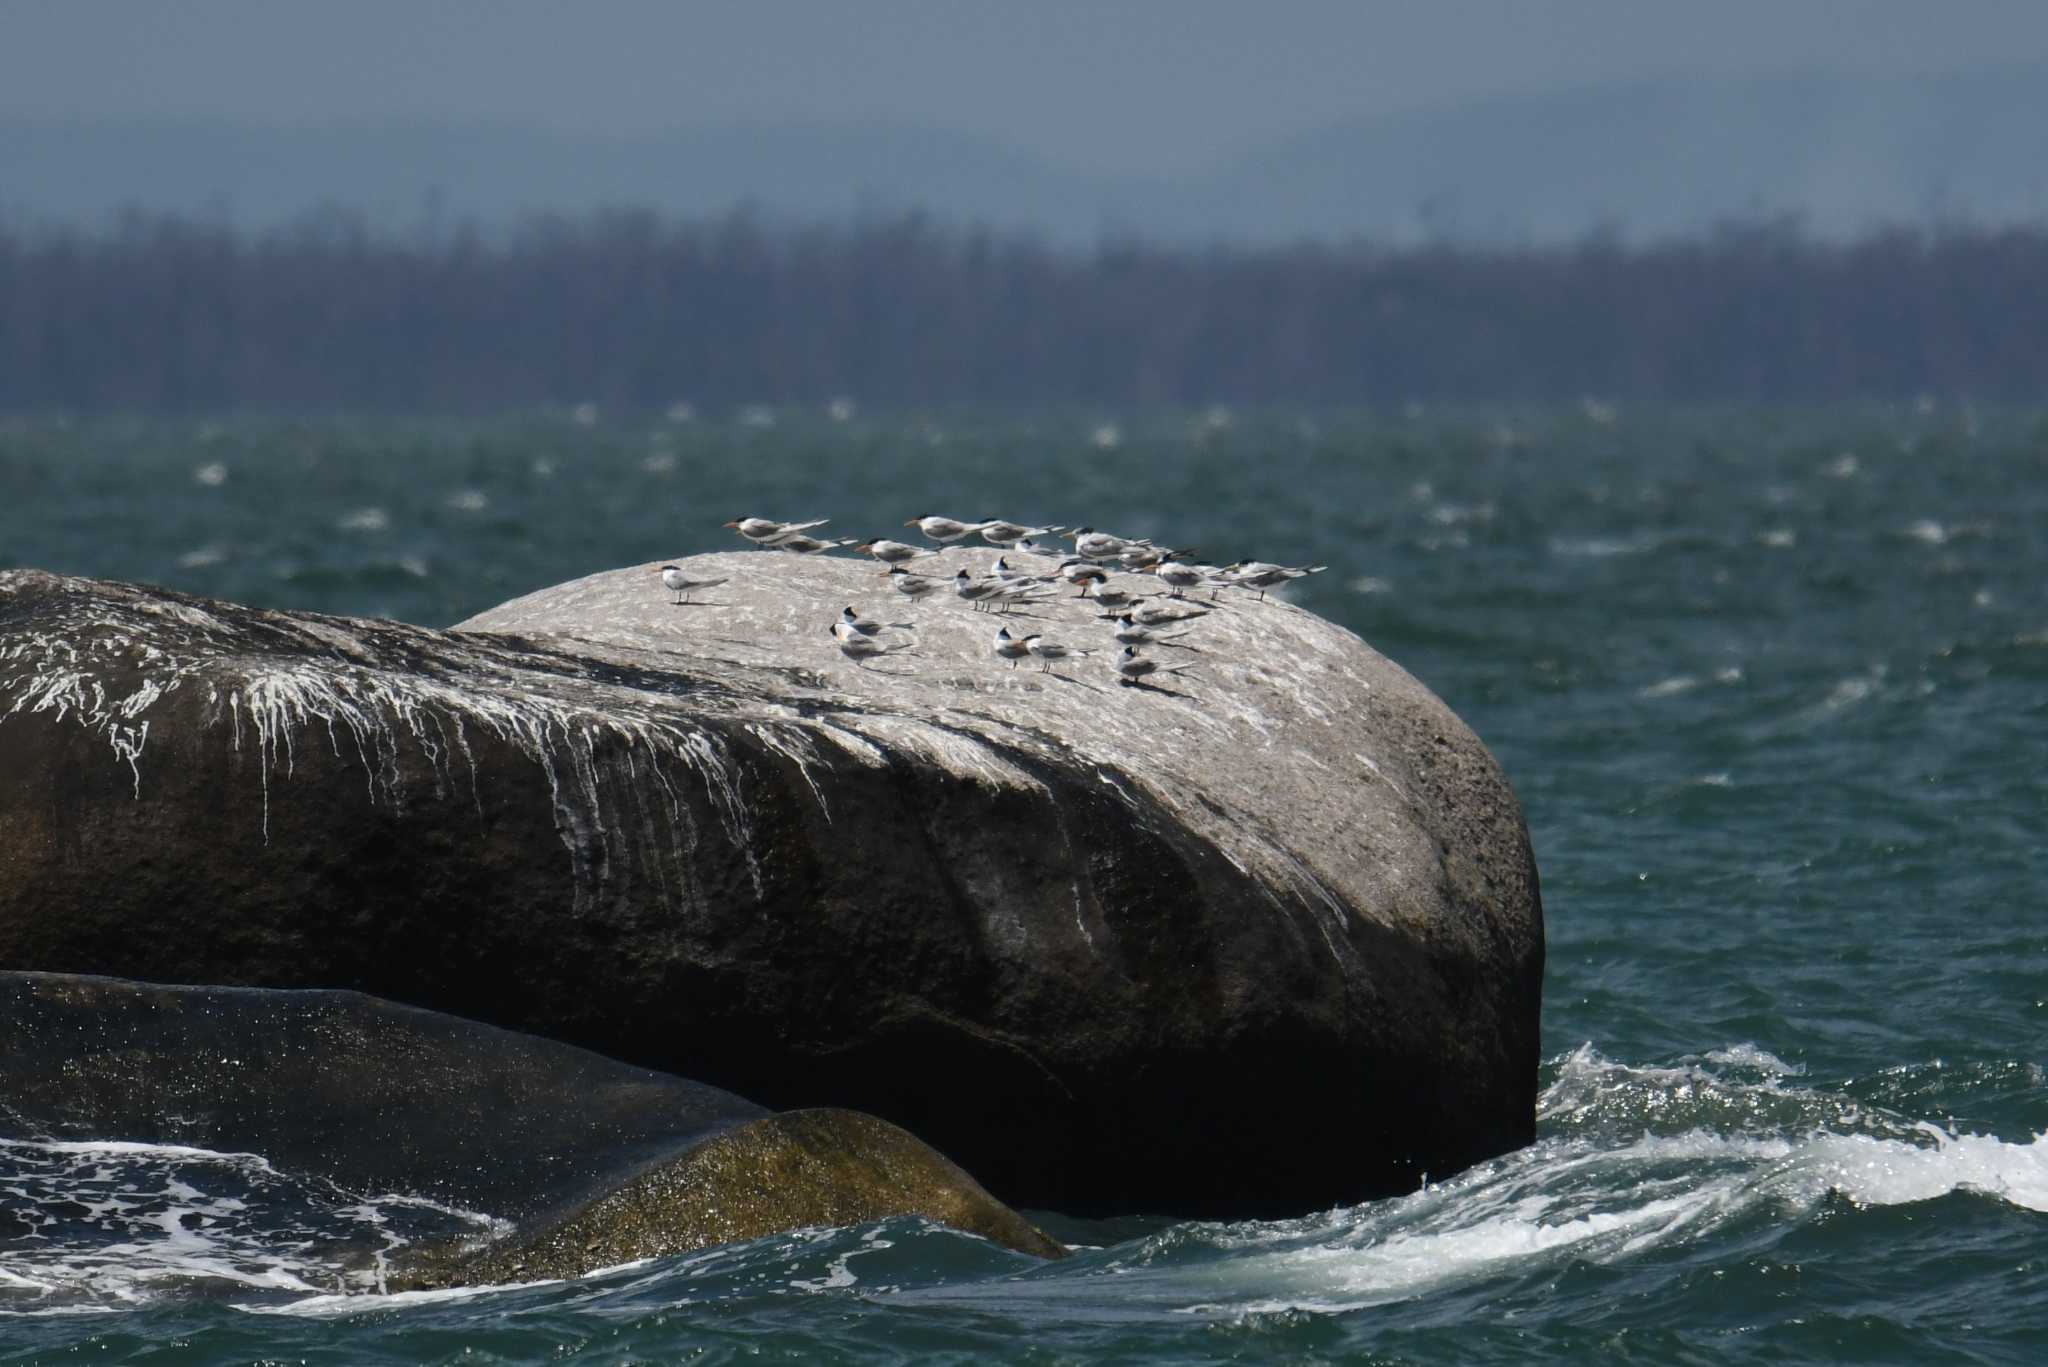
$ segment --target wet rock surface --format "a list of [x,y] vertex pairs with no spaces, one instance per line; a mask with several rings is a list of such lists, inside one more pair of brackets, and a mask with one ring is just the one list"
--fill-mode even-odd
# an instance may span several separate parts
[[617,1062],[556,1042],[346,991],[167,986],[91,976],[6,972],[0,980],[0,1123],[10,1135],[62,1140],[108,1139],[260,1154],[274,1166],[319,1176],[359,1191],[400,1191],[517,1220],[558,1213],[608,1190],[640,1167],[768,1114],[765,1108],[717,1088]]
[[778,1115],[719,1089],[620,1063],[563,1044],[345,991],[173,987],[71,975],[0,973],[0,1129],[14,1137],[166,1144],[260,1156],[278,1170],[321,1178],[359,1194],[394,1192],[435,1200],[511,1224],[509,1235],[486,1246],[407,1251],[391,1288],[578,1275],[598,1267],[802,1228],[917,1214],[1042,1257],[1065,1251],[917,1139],[875,1118],[841,1110]]
[[[784,1107],[851,1106],[903,1124],[1017,1203],[1084,1210],[1268,1214],[1396,1191],[1527,1141],[1532,1133],[1543,930],[1533,862],[1514,797],[1485,749],[1440,701],[1350,633],[1284,603],[1240,595],[1193,625],[1196,669],[1156,690],[1115,685],[1105,623],[1071,598],[1036,609],[1026,629],[1102,652],[1045,675],[1004,667],[987,649],[998,622],[949,597],[903,604],[864,562],[746,552],[687,561],[693,577],[731,576],[700,605],[671,606],[650,565],[593,576],[516,600],[449,631],[239,607],[150,589],[16,571],[0,575],[0,966],[210,983],[350,988],[532,1031]],[[845,605],[917,625],[918,649],[862,668],[842,657],[825,628]],[[943,571],[994,557],[954,551]]]

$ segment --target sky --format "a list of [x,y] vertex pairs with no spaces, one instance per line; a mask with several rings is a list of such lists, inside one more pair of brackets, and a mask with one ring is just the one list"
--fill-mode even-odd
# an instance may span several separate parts
[[45,120],[208,117],[286,126],[408,122],[515,125],[577,133],[624,134],[737,125],[893,123],[935,127],[996,139],[1055,166],[1098,175],[1170,174],[1223,163],[1273,139],[1345,121],[1486,98],[1671,76],[1740,76],[1802,71],[1927,75],[2035,63],[2048,58],[2048,5],[2034,0],[1734,0],[1706,4],[1637,0],[1435,0],[1397,4],[1352,0],[1013,0],[734,0],[347,0],[0,0],[0,115]]

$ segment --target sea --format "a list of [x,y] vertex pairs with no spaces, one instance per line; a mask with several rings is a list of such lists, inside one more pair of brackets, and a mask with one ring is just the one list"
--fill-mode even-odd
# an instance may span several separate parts
[[[861,410],[851,403],[620,415],[586,404],[485,418],[37,418],[0,421],[0,563],[152,583],[251,603],[444,625],[527,590],[616,566],[736,548],[727,519],[831,517],[830,533],[894,536],[917,513],[1081,523],[1235,558],[1329,566],[1288,591],[1419,675],[1487,741],[1521,797],[1541,874],[1548,940],[1536,1142],[1401,1196],[1274,1221],[1200,1222],[1153,1210],[1101,1221],[1030,1211],[1076,1252],[1045,1264],[917,1219],[791,1233],[546,1284],[394,1295],[336,1249],[392,1249],[482,1223],[400,1192],[342,1191],[255,1154],[154,1148],[115,1132],[86,1141],[0,1135],[0,1363],[1109,1362],[1808,1364],[2048,1363],[2048,428],[2048,412],[1932,398],[1828,407],[1422,406],[1380,410]],[[1299,1124],[1319,1124],[1320,1097],[1302,1094]]]

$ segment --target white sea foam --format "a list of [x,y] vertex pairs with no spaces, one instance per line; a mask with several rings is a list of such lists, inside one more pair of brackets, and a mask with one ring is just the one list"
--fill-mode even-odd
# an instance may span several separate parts
[[470,1300],[514,1290],[560,1284],[552,1279],[529,1282],[402,1291],[398,1292],[324,1293],[274,1303],[256,1302],[232,1304],[232,1308],[250,1313],[323,1319],[359,1316],[369,1309],[392,1309]]
[[[1796,1222],[1832,1196],[1866,1208],[1905,1205],[1968,1191],[2030,1210],[2048,1210],[2048,1136],[2025,1142],[1950,1131],[1796,1083],[1802,1069],[1752,1044],[1740,1042],[1656,1068],[1618,1064],[1586,1047],[1560,1060],[1539,1104],[1544,1135],[1536,1144],[1405,1196],[1287,1222],[1180,1226],[1107,1254],[1101,1271],[1116,1280],[1102,1312],[1127,1314],[1136,1309],[1232,1318],[1286,1311],[1334,1312],[1409,1299],[1500,1275],[1630,1259],[1655,1248],[1704,1239],[1726,1224],[1764,1216]],[[1047,1279],[1047,1295],[1088,1297],[1071,1279]]]
[[1642,553],[1655,549],[1660,544],[1660,539],[1650,534],[1639,534],[1629,537],[1553,538],[1549,544],[1552,553],[1559,556],[1601,558]]
[[195,548],[180,555],[176,563],[182,568],[202,568],[220,563],[229,557],[230,553],[228,549],[216,543]]
[[1700,1057],[1705,1062],[1723,1069],[1752,1070],[1773,1077],[1786,1077],[1802,1075],[1807,1069],[1802,1065],[1788,1063],[1753,1043],[1745,1042],[1724,1048],[1709,1051]]
[[280,1174],[261,1155],[117,1140],[43,1141],[0,1139],[0,1205],[26,1230],[0,1245],[0,1314],[138,1306],[197,1288],[304,1295],[375,1289],[384,1284],[392,1252],[419,1239],[499,1233],[503,1226],[483,1216],[412,1196],[347,1193],[321,1180]]
[[858,1284],[859,1279],[851,1267],[851,1260],[856,1257],[893,1247],[892,1241],[881,1237],[879,1230],[868,1230],[862,1236],[859,1246],[838,1255],[828,1266],[824,1276],[807,1279],[792,1279],[789,1285],[798,1290],[813,1293],[820,1293],[849,1289]]
[[[1408,1195],[1283,1222],[1190,1223],[1014,1277],[906,1287],[864,1273],[863,1260],[895,1246],[897,1224],[861,1232],[813,1230],[578,1279],[576,1295],[625,1304],[651,1291],[673,1306],[678,1283],[762,1285],[763,1279],[797,1294],[861,1293],[935,1302],[1059,1303],[1063,1313],[1237,1318],[1281,1312],[1336,1312],[1440,1293],[1500,1275],[1541,1275],[1574,1262],[1615,1263],[1709,1238],[1728,1224],[1798,1223],[1831,1199],[1862,1207],[1900,1206],[1964,1193],[2048,1213],[2048,1136],[2021,1141],[1950,1131],[1805,1082],[1802,1068],[1752,1043],[1738,1042],[1653,1066],[1621,1064],[1585,1046],[1556,1061],[1539,1102],[1539,1142]],[[194,1281],[272,1294],[233,1302],[251,1311],[321,1317],[498,1294],[509,1287],[380,1294],[360,1249],[394,1247],[392,1222],[413,1212],[404,1197],[348,1198],[280,1178],[257,1156],[125,1143],[30,1144],[0,1141],[0,1157],[18,1169],[0,1182],[14,1210],[54,1206],[75,1237],[45,1226],[0,1257],[0,1306],[14,1314],[137,1304]]]

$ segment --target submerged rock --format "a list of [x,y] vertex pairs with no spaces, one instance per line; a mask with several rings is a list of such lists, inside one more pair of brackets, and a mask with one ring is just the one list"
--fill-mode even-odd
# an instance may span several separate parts
[[476,1251],[446,1248],[412,1264],[393,1289],[572,1277],[631,1261],[683,1252],[713,1244],[745,1241],[801,1227],[854,1225],[904,1214],[919,1215],[1043,1259],[1064,1257],[1067,1249],[990,1196],[964,1171],[900,1128],[861,1112],[813,1108],[740,1124],[646,1171],[552,1224]]
[[441,1202],[512,1227],[489,1246],[406,1250],[390,1287],[575,1276],[598,1267],[806,1227],[917,1214],[1037,1256],[1061,1257],[1065,1250],[916,1138],[873,1117],[840,1110],[775,1115],[723,1090],[615,1062],[563,1044],[347,992],[170,987],[67,975],[0,973],[0,1124],[11,1137],[169,1144],[258,1155],[280,1171],[321,1178],[358,1194],[389,1192]]
[[[0,966],[272,986],[345,986],[550,1036],[782,1106],[851,1106],[905,1125],[1018,1203],[1075,1209],[1267,1214],[1390,1193],[1528,1141],[1533,1131],[1543,933],[1533,858],[1514,798],[1485,749],[1437,698],[1350,633],[1286,604],[1239,595],[1194,625],[1197,669],[1154,690],[1116,687],[1106,624],[1072,598],[1043,607],[1030,629],[1099,653],[1047,675],[1005,667],[988,652],[997,622],[950,597],[900,604],[864,562],[747,552],[692,560],[695,577],[732,576],[701,605],[671,606],[651,566],[598,575],[508,603],[451,631],[247,608],[148,589],[23,572],[0,573]],[[918,652],[859,668],[840,654],[825,627],[847,605],[918,625]]]

